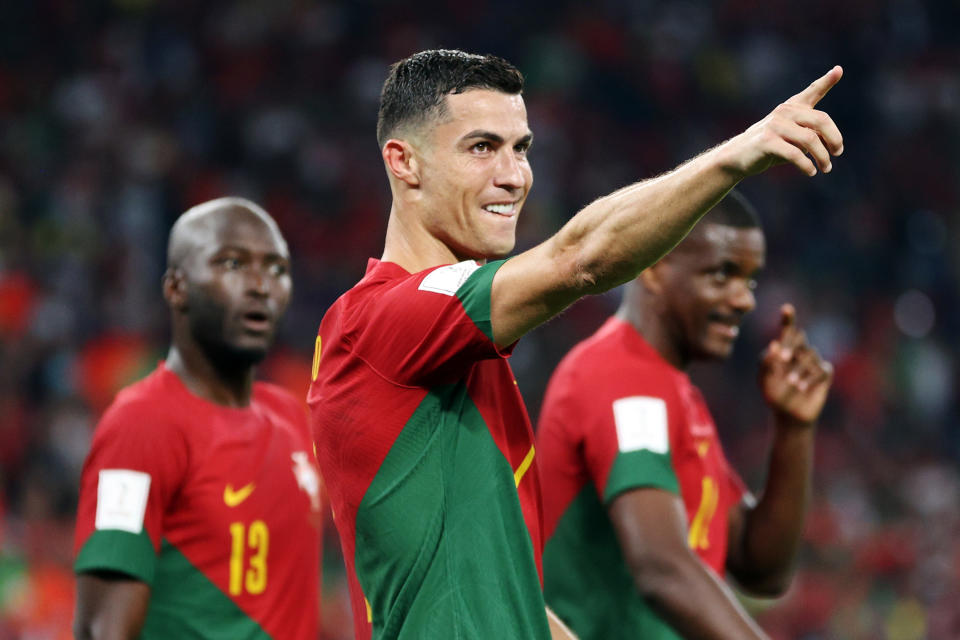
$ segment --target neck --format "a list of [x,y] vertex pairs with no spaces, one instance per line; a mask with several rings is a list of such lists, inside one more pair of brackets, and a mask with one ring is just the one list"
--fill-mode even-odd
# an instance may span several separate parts
[[636,291],[634,286],[627,286],[624,290],[623,300],[615,316],[630,324],[659,355],[678,370],[685,371],[689,365],[690,361],[678,344],[663,320],[661,315],[652,308],[652,303],[642,292]]
[[253,365],[238,365],[234,363],[219,363],[208,357],[193,340],[189,346],[181,344],[179,340],[174,340],[166,359],[166,367],[176,375],[192,394],[219,405],[235,408],[242,408],[249,405],[252,392],[254,369]]
[[387,228],[384,251],[381,260],[397,264],[409,272],[414,273],[439,265],[457,263],[464,259],[458,256],[450,247],[424,227],[422,221],[425,217],[408,210],[402,211],[395,201],[391,209]]

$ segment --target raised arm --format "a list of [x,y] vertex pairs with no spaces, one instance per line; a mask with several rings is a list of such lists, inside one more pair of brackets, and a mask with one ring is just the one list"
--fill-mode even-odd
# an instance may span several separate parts
[[760,384],[774,417],[774,436],[766,485],[758,504],[747,501],[733,508],[730,517],[727,568],[744,588],[758,594],[776,596],[787,589],[800,540],[810,491],[815,429],[815,424],[823,408],[832,379],[832,369],[807,342],[804,332],[796,326],[794,307],[785,304],[781,310],[781,332],[765,351],[760,372]]
[[145,583],[134,579],[124,574],[115,572],[88,572],[80,574],[77,578],[77,602],[74,623],[74,635],[77,640],[132,640],[138,637],[145,622],[151,588]]
[[506,262],[497,273],[492,288],[491,319],[496,344],[507,346],[584,295],[602,292],[630,280],[676,245],[702,216],[742,179],[761,172],[777,164],[792,163],[809,176],[832,170],[831,156],[843,153],[843,138],[830,116],[814,107],[841,78],[843,69],[837,66],[800,92],[775,108],[768,116],[736,136],[659,177],[632,185],[593,202],[574,216],[557,234],[538,246]]

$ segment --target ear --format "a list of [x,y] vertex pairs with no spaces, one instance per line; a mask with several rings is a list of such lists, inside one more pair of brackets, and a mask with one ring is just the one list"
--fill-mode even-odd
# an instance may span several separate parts
[[412,188],[420,187],[420,166],[413,147],[408,141],[396,139],[390,139],[385,144],[382,150],[382,155],[389,174],[395,178],[405,183]]
[[659,295],[664,290],[664,270],[670,268],[665,265],[663,259],[643,271],[638,277],[637,280],[644,289],[655,295]]
[[164,297],[168,305],[172,310],[181,311],[186,308],[187,300],[187,284],[182,270],[178,268],[168,268],[164,274],[162,280],[162,288]]

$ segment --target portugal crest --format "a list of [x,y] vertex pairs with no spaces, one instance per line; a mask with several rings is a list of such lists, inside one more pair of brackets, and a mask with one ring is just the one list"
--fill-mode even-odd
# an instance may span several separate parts
[[309,495],[311,503],[311,507],[313,511],[320,511],[320,478],[315,468],[310,462],[310,456],[305,452],[302,451],[292,452],[291,457],[294,463],[292,469],[299,487]]

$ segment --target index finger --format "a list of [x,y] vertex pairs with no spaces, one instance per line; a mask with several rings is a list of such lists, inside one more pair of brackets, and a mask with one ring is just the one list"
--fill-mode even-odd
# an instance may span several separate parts
[[788,99],[787,102],[803,104],[810,107],[815,106],[841,78],[843,74],[843,69],[838,64],[828,72],[813,82],[804,90]]
[[780,307],[781,317],[781,330],[787,329],[794,325],[796,313],[794,306],[789,303],[785,303]]
[[793,305],[789,303],[784,303],[780,309],[781,314],[780,333],[778,339],[779,346],[777,355],[784,362],[788,362],[792,359],[795,346],[796,335],[795,318],[796,313]]

